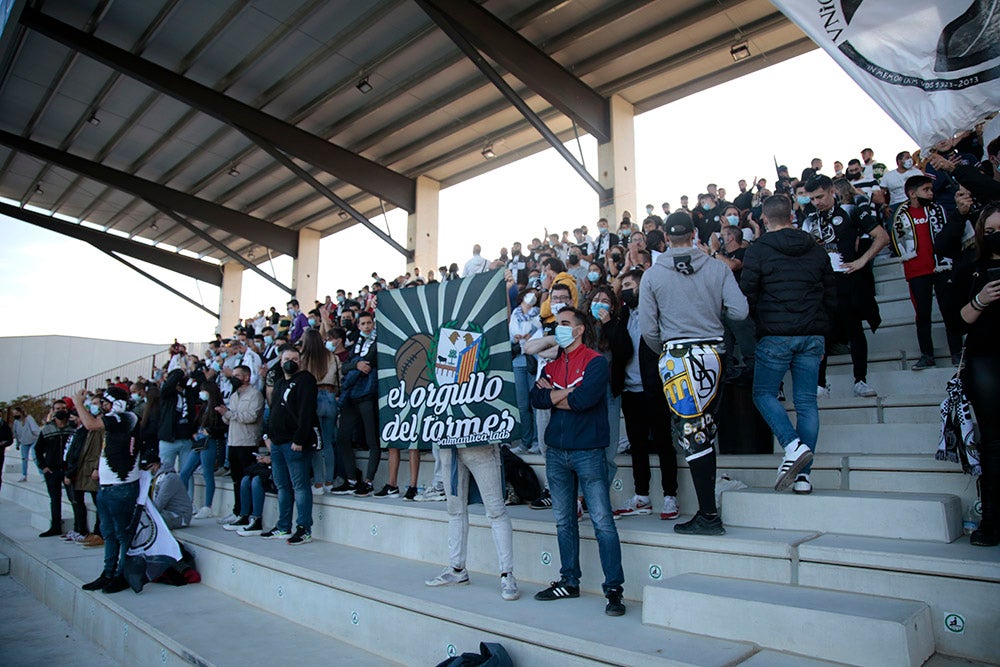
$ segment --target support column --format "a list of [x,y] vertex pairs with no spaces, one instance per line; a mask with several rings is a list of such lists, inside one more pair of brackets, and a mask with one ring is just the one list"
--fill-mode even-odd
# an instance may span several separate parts
[[293,265],[293,277],[292,288],[295,292],[295,297],[299,302],[304,312],[311,310],[317,297],[320,241],[321,237],[320,232],[308,228],[304,228],[299,231],[298,246],[298,253]]
[[412,271],[414,267],[419,267],[425,277],[430,270],[438,271],[438,234],[440,182],[424,176],[419,176],[416,180],[416,202],[415,211],[408,216],[407,231],[407,249],[413,251],[413,258],[407,262],[407,270]]
[[607,218],[612,230],[617,229],[617,224],[623,211],[627,210],[631,212],[633,221],[641,221],[643,216],[637,214],[636,205],[635,154],[634,109],[632,105],[618,95],[614,95],[609,99],[611,116],[611,140],[598,146],[598,178],[600,185],[613,190],[613,198],[611,203],[600,207],[600,217]]
[[241,317],[241,299],[243,272],[243,266],[235,262],[227,262],[222,264],[223,275],[220,299],[218,332],[224,337],[230,337],[236,324]]

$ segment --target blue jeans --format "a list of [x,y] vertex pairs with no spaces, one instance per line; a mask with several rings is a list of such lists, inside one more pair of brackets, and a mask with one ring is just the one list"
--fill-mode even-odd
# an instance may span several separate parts
[[[174,470],[180,472],[187,461],[190,453],[193,448],[193,440],[187,439],[181,439],[173,441],[159,441],[159,456],[161,461],[161,465],[168,466]],[[189,493],[192,491],[189,486]]]
[[139,481],[129,483],[100,486],[97,497],[97,509],[102,530],[101,534],[105,541],[104,551],[105,557],[103,574],[107,577],[122,576],[124,567],[125,558],[130,542],[129,528],[133,517],[139,490]]
[[262,518],[263,505],[265,497],[265,492],[261,476],[244,476],[241,481],[240,487],[241,503],[241,511],[245,517],[248,515],[258,518]]
[[21,445],[20,450],[22,458],[21,464],[22,470],[22,477],[27,477],[28,465],[31,452],[34,446],[34,443],[27,445]]
[[533,374],[529,373],[527,358],[524,354],[520,354],[512,360],[515,382],[517,406],[520,416],[521,431],[520,435],[521,445],[526,448],[536,447],[538,443],[535,433],[534,415],[530,405],[529,394],[534,381]]
[[[752,400],[783,448],[797,439],[815,451],[819,430],[819,417],[816,390],[820,363],[824,355],[825,345],[824,336],[765,336],[758,342],[755,353],[755,369]],[[796,424],[793,428],[784,406],[776,399],[780,384],[790,368],[793,387],[793,401],[796,413]],[[808,474],[811,469],[811,463],[802,472]]]
[[191,450],[179,474],[183,486],[188,487],[194,472],[200,463],[202,472],[205,483],[205,500],[203,505],[211,508],[214,497],[215,487],[215,470],[217,451],[219,443],[216,439],[210,438],[205,441],[205,448],[199,451]]
[[276,527],[280,530],[291,532],[292,526],[292,503],[294,494],[294,502],[298,509],[297,524],[309,531],[312,525],[312,496],[309,477],[311,452],[291,450],[291,442],[282,444],[272,444],[271,452],[273,480],[278,490],[278,519]]
[[320,389],[317,393],[317,411],[322,445],[322,449],[313,455],[313,465],[314,483],[323,483],[332,484],[335,476],[344,476],[344,471],[335,471],[334,443],[336,442],[338,409],[333,392]]
[[613,482],[617,473],[618,467],[615,460],[617,453],[617,449],[620,438],[621,402],[621,396],[616,397],[612,395],[609,384],[607,392],[610,444],[605,450],[606,461],[608,467],[607,474],[609,487]]
[[606,455],[604,449],[571,450],[560,449],[549,446],[546,452],[546,470],[557,528],[557,537],[561,562],[560,576],[570,585],[578,587],[581,574],[579,560],[579,526],[577,516],[577,479],[589,512],[594,529],[604,576],[603,591],[620,590],[624,581],[620,543],[613,517],[609,494]]

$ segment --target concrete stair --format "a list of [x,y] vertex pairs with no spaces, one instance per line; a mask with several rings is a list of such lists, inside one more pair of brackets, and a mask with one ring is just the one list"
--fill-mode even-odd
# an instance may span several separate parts
[[[676,630],[736,638],[774,649],[856,665],[878,665],[886,667],[918,667],[934,653],[931,609],[922,602],[805,587],[684,573],[656,585],[646,586],[643,622]],[[823,628],[837,628],[838,638],[832,638]],[[726,608],[730,613],[719,615],[719,608]]]

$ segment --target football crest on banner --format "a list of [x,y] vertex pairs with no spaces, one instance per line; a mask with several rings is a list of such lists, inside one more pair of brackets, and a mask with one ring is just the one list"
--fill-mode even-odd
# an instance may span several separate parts
[[694,347],[668,347],[659,360],[659,369],[663,384],[663,389],[671,411],[683,418],[695,418],[702,415],[706,406],[711,403],[718,391],[721,368],[721,360],[717,352],[712,348],[707,347],[700,350],[701,354],[696,354]]
[[885,39],[883,27],[890,4],[877,0],[818,0],[823,29],[839,50],[859,68],[880,81],[894,85],[920,88],[926,91],[943,90],[961,90],[1000,78],[1000,9],[996,0],[967,0],[942,3],[938,0],[910,0],[895,5],[894,31],[909,36],[906,49],[899,49],[893,41]]

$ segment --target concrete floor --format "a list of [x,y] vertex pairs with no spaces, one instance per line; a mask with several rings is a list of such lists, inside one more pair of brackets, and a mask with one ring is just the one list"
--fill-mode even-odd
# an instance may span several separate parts
[[8,667],[23,667],[48,665],[71,665],[75,667],[114,667],[119,665],[99,647],[83,638],[64,620],[39,601],[25,588],[9,576],[0,576],[0,663]]

